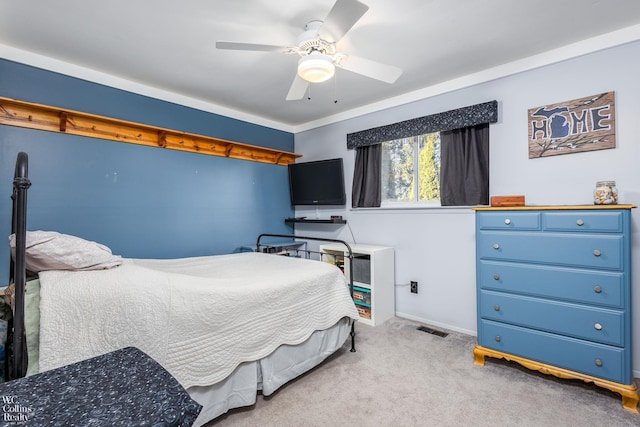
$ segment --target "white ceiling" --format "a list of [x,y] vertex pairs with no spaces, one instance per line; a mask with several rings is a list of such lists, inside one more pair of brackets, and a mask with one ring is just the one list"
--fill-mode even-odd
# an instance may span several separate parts
[[120,88],[291,131],[302,130],[394,103],[399,103],[437,91],[456,87],[445,82],[474,83],[618,44],[640,39],[640,1],[636,0],[360,0],[370,8],[337,45],[337,50],[403,68],[403,73],[393,85],[338,69],[334,80],[311,85],[311,100],[284,101],[295,74],[298,56],[267,52],[217,50],[214,43],[219,40],[291,46],[309,20],[324,20],[335,0],[117,0],[99,1],[77,0],[0,0],[0,56]]

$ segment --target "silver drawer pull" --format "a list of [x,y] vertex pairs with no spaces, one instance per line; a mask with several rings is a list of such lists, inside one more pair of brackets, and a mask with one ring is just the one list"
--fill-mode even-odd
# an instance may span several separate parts
[[602,326],[600,323],[595,323],[594,326],[595,329],[600,331],[600,329],[601,331],[603,327]]
[[596,250],[593,251],[594,256],[598,257],[601,256],[601,251],[596,249]]
[[498,280],[500,279],[500,275],[498,274],[494,274],[493,279],[497,281]]
[[500,342],[501,340],[501,338],[498,334],[495,338],[496,343],[497,342]]
[[602,291],[602,290],[601,286],[595,286],[594,288],[594,292],[597,293],[601,293]]
[[498,250],[500,247],[498,243],[494,243],[493,245],[493,249]]
[[500,305],[495,305],[494,308],[495,311],[500,311]]
[[578,219],[576,222],[576,223],[578,226],[582,226],[584,225],[584,221],[582,219]]
[[506,218],[504,222],[506,225],[510,225],[511,224],[511,220],[508,218],[507,219]]
[[595,361],[595,365],[599,367],[602,367],[603,365],[603,363],[601,359],[596,359]]

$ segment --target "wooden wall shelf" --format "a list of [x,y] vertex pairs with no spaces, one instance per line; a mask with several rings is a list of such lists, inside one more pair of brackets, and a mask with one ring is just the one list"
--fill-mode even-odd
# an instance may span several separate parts
[[175,150],[281,165],[294,163],[299,154],[206,136],[173,130],[86,113],[2,97],[0,97],[0,124],[27,128],[96,138]]

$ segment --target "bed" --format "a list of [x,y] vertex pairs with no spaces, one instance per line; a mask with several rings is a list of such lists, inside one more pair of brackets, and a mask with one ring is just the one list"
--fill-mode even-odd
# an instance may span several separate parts
[[[119,258],[103,245],[55,232],[26,230],[27,155],[19,153],[14,182],[14,217],[12,227],[12,250],[15,254],[12,270],[15,294],[9,371],[12,379],[54,370],[123,348],[134,347],[148,355],[170,373],[202,408],[194,425],[202,425],[233,408],[252,405],[259,391],[264,395],[270,395],[287,382],[314,367],[342,347],[351,336],[351,351],[355,351],[354,320],[359,319],[344,276],[336,266],[310,259],[279,256],[257,252],[166,260]],[[263,237],[301,237],[265,234],[258,237],[257,249]],[[38,271],[38,277],[27,282],[27,271]]]

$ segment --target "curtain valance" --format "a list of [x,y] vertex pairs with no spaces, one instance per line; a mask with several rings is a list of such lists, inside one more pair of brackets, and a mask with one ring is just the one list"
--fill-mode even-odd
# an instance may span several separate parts
[[347,135],[347,145],[348,149],[378,144],[382,142],[435,132],[448,131],[488,123],[496,123],[498,119],[497,106],[496,100],[418,118],[353,133]]

